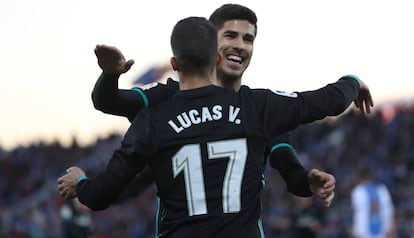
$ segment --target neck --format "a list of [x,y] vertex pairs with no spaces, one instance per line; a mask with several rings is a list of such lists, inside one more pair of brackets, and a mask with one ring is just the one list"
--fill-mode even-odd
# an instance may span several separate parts
[[179,84],[180,90],[187,90],[199,88],[211,85],[214,84],[211,82],[215,81],[215,78],[210,77],[190,76],[181,76],[180,79]]
[[240,89],[241,85],[241,78],[228,78],[225,80],[220,80],[219,78],[215,78],[217,79],[212,83],[218,86],[226,88],[235,90],[236,92]]

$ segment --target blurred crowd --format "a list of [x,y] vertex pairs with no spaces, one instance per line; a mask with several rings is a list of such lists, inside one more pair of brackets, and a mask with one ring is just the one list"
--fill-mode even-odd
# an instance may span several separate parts
[[[357,172],[367,165],[374,169],[376,175],[390,190],[395,207],[396,229],[399,237],[414,237],[414,159],[414,108],[412,104],[398,104],[393,107],[379,109],[369,115],[363,116],[351,109],[339,117],[326,119],[317,123],[301,126],[292,133],[299,157],[307,168],[319,168],[336,176],[336,197],[330,208],[324,208],[322,201],[314,198],[302,199],[288,193],[283,181],[277,172],[267,167],[265,171],[266,184],[263,193],[263,205],[262,222],[266,237],[313,237],[309,235],[298,236],[299,232],[304,232],[303,227],[313,231],[315,237],[337,238],[350,236],[350,228],[352,220],[350,193],[355,184]],[[116,237],[136,237],[141,238],[154,237],[156,206],[155,200],[156,192],[155,186],[150,187],[137,197],[126,200],[103,211],[93,212],[73,201],[64,201],[57,191],[56,180],[69,166],[76,165],[85,169],[88,175],[92,176],[103,168],[114,150],[119,145],[122,135],[115,134],[104,138],[99,138],[93,145],[81,146],[74,140],[71,146],[65,147],[57,142],[53,144],[40,142],[8,151],[0,149],[0,237],[27,238],[70,237],[109,238]],[[80,232],[76,235],[77,228]]]

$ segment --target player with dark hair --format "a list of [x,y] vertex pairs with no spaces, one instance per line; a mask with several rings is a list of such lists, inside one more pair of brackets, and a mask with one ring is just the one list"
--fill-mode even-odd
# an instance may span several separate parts
[[72,167],[67,170],[67,174],[57,179],[61,196],[70,197],[77,195],[82,203],[93,209],[100,202],[113,199],[148,163],[155,180],[162,209],[156,237],[264,237],[260,220],[262,183],[261,178],[263,168],[261,164],[267,141],[270,137],[283,133],[300,125],[344,112],[351,103],[366,86],[361,82],[349,77],[343,77],[336,82],[317,90],[299,93],[294,97],[283,96],[264,89],[251,89],[243,85],[238,92],[210,84],[216,77],[216,65],[221,59],[221,54],[217,54],[217,33],[215,28],[207,19],[199,17],[190,17],[180,21],[175,25],[171,37],[172,56],[170,65],[178,72],[180,91],[170,99],[160,104],[143,110],[136,116],[118,148],[114,153],[105,169],[94,178],[87,178],[80,168]]
[[[140,110],[144,107],[152,106],[169,99],[179,90],[178,83],[170,78],[165,85],[161,84],[148,90],[142,90],[136,87],[131,90],[118,89],[118,79],[121,74],[128,71],[134,61],[130,60],[126,61],[121,52],[116,48],[103,45],[98,45],[95,50],[98,62],[103,71],[95,85],[92,95],[95,108],[103,112],[127,117],[131,121]],[[257,18],[254,12],[248,8],[237,4],[225,4],[213,12],[209,19],[218,30],[218,44],[219,50],[223,56],[221,64],[217,68],[217,79],[214,83],[219,86],[239,90],[242,76],[249,64],[253,50],[253,45],[257,31]],[[298,196],[310,196],[314,193],[326,201],[325,203],[328,207],[334,196],[335,179],[332,175],[316,170],[307,171],[298,160],[289,133],[269,140],[266,155],[270,155],[270,165],[279,171],[286,184],[289,191]],[[144,170],[119,197],[118,201],[134,196],[152,183],[149,172]]]

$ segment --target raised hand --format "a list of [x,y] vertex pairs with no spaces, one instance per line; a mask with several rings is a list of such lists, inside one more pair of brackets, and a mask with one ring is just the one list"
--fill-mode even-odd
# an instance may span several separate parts
[[126,61],[124,56],[120,50],[115,47],[111,46],[103,45],[96,45],[95,50],[94,49],[98,62],[98,64],[105,74],[121,74],[127,72],[131,67],[134,63],[134,60],[130,59],[131,60]]
[[330,174],[316,169],[312,169],[308,174],[307,178],[309,183],[310,189],[314,195],[324,200],[325,206],[328,207],[330,206],[335,196],[335,191],[334,193],[336,181],[334,176]]

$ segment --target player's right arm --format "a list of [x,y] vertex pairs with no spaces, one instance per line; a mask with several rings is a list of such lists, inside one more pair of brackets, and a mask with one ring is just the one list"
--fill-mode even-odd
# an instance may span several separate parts
[[178,83],[171,79],[168,80],[166,85],[160,84],[147,90],[143,90],[139,88],[127,89],[119,89],[118,82],[120,75],[128,71],[134,62],[133,60],[125,60],[125,58],[121,51],[115,47],[103,45],[97,45],[95,49],[95,53],[100,67],[103,71],[95,84],[92,94],[92,100],[95,108],[105,113],[126,117],[131,121],[132,121],[137,113],[143,108],[148,106],[157,104],[172,97],[178,89]]

